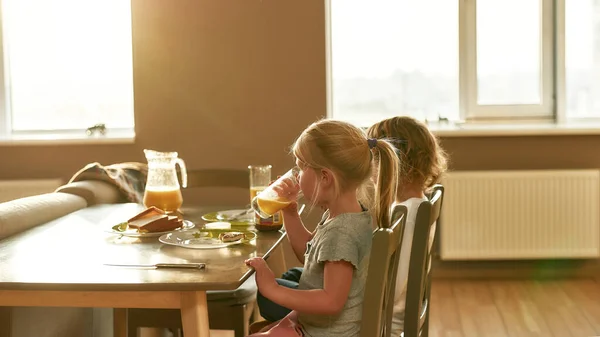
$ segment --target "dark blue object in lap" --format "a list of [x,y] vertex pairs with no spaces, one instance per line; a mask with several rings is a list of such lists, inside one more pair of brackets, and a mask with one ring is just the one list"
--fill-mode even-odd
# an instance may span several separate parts
[[[282,319],[289,314],[291,310],[275,303],[263,296],[258,291],[257,296],[257,302],[261,316],[265,319],[271,322],[274,322]],[[295,267],[285,272],[281,278],[275,279],[279,285],[294,289],[297,289],[303,269],[304,268]]]
[[299,283],[301,275],[303,271],[303,267],[295,267],[290,269],[282,275],[282,279]]

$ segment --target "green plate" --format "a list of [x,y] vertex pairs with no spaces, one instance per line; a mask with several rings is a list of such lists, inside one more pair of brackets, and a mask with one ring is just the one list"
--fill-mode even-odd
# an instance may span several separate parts
[[220,233],[233,232],[238,232],[243,233],[245,237],[237,243],[245,243],[250,242],[256,238],[256,232],[248,230],[226,229],[210,229],[200,228],[193,230],[189,230],[186,232],[191,234],[194,238],[218,238]]
[[240,214],[238,213],[244,210],[230,210],[226,211],[221,211],[204,214],[202,217],[202,219],[208,222],[229,222],[233,226],[249,226],[254,225],[254,220],[253,213],[247,215],[243,218],[234,220],[229,220],[229,216],[232,214]]

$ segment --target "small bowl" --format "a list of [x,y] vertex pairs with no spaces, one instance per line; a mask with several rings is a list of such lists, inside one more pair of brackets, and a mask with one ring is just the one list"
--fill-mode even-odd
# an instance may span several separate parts
[[283,225],[270,225],[254,224],[255,228],[259,231],[265,231],[263,232],[272,231],[278,231],[282,229]]

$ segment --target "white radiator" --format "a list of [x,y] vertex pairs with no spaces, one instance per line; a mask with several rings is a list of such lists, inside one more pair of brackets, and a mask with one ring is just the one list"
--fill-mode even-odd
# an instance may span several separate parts
[[36,179],[32,180],[0,180],[0,203],[24,197],[25,197],[52,192],[62,185],[63,183],[62,179]]
[[440,257],[444,260],[538,259],[553,258],[596,258],[600,256],[600,170],[541,170],[539,171],[470,171],[450,172],[444,180],[445,192],[440,229]]

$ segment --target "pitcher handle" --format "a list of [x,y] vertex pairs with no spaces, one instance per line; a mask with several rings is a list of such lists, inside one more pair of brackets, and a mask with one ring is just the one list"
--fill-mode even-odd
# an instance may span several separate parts
[[180,166],[181,178],[182,182],[181,186],[184,188],[187,188],[187,172],[186,168],[185,163],[181,158],[177,158],[175,162],[175,164]]

